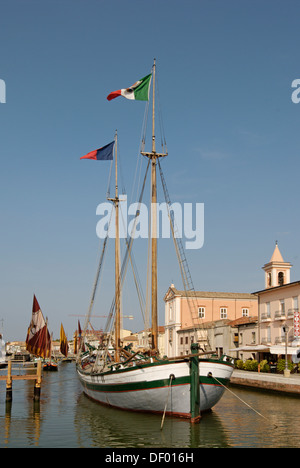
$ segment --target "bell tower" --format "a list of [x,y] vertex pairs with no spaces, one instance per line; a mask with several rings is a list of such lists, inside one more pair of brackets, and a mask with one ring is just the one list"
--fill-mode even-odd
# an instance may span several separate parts
[[290,283],[290,269],[292,265],[288,262],[284,262],[283,258],[278,247],[278,242],[276,241],[275,249],[269,263],[267,263],[262,267],[265,272],[265,289],[271,288],[284,285]]

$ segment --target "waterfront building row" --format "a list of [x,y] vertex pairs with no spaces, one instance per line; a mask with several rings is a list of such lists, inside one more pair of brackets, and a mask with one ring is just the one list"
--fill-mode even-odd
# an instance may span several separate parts
[[[292,265],[284,261],[276,243],[271,260],[262,267],[265,273],[265,289],[252,293],[218,292],[199,291],[187,293],[176,288],[174,284],[169,287],[164,297],[165,307],[165,324],[159,328],[158,346],[161,355],[171,357],[186,355],[190,353],[191,343],[198,342],[202,350],[216,350],[219,356],[225,353],[237,358],[244,359],[252,358],[274,360],[287,353],[289,358],[293,357],[300,347],[300,326],[299,315],[300,293],[300,281],[290,282],[290,272]],[[129,330],[122,330],[123,347],[131,344],[133,350],[137,351],[148,347],[149,331],[143,330],[137,333],[133,333]],[[96,347],[100,341],[95,329],[87,332],[86,338]]]
[[191,342],[198,341],[202,349],[216,349],[218,354],[227,353],[241,359],[255,358],[260,359],[264,358],[275,360],[287,354],[289,358],[294,358],[300,345],[299,311],[300,293],[300,281],[290,282],[290,271],[292,264],[283,260],[277,242],[271,260],[262,267],[265,273],[265,289],[249,294],[245,293],[228,293],[199,291],[187,293],[177,290],[172,283],[164,298],[165,304],[165,351],[169,357],[188,354]]

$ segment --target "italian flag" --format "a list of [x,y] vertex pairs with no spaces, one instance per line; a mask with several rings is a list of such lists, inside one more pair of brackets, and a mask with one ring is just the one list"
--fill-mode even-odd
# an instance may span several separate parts
[[107,96],[107,100],[112,100],[119,96],[122,96],[128,99],[135,100],[149,101],[149,93],[150,85],[152,74],[150,74],[134,83],[133,85],[128,88],[119,90],[112,92]]

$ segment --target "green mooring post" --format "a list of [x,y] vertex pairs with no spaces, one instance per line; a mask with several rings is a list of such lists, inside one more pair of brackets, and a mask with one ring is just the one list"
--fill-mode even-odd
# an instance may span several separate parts
[[191,352],[194,356],[190,356],[190,403],[191,423],[199,423],[201,417],[200,410],[200,397],[199,374],[199,357],[198,355],[199,351],[199,347],[198,343],[192,343],[191,348]]

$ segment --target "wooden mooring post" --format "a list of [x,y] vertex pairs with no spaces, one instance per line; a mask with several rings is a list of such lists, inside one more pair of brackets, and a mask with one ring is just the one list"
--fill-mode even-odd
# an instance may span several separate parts
[[42,363],[40,359],[37,363],[37,368],[36,379],[34,389],[34,400],[35,402],[40,401],[41,384],[42,378]]
[[11,375],[12,363],[10,359],[8,362],[7,374],[6,387],[6,402],[11,402],[12,400],[12,373]]
[[8,403],[12,402],[12,388],[13,380],[35,380],[34,390],[34,394],[33,398],[35,402],[40,401],[41,385],[42,379],[42,362],[39,360],[37,363],[36,374],[28,375],[16,375],[12,374],[12,361],[9,359],[7,369],[7,376],[0,376],[0,381],[6,381],[6,402]]

